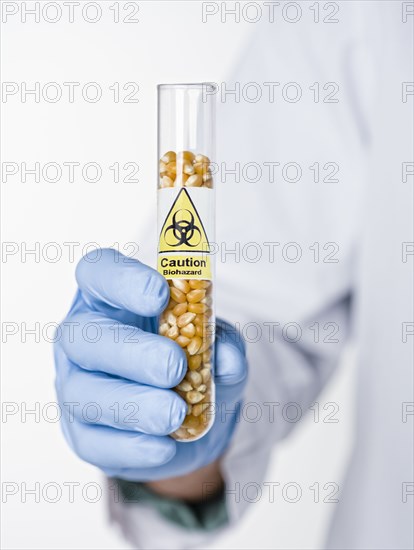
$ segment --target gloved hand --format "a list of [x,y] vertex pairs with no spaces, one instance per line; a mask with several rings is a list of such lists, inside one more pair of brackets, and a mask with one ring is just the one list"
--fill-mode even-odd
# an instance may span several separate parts
[[62,425],[64,434],[69,444],[79,457],[103,470],[107,475],[135,481],[157,480],[186,474],[206,465],[219,457],[226,449],[238,419],[238,411],[246,377],[247,369],[243,343],[226,322],[218,322],[216,332],[216,419],[208,434],[196,442],[179,443],[167,435],[177,429],[185,417],[186,405],[183,399],[170,389],[179,383],[186,373],[186,357],[182,349],[173,341],[157,334],[157,317],[168,304],[169,288],[164,278],[156,271],[111,249],[103,249],[99,260],[95,261],[96,251],[84,257],[77,266],[76,275],[79,288],[70,311],[61,326],[62,336],[55,345],[56,387],[59,402],[62,409]]

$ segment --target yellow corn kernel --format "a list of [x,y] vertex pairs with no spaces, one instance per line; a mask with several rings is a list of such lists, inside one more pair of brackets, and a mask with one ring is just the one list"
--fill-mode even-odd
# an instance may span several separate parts
[[206,363],[210,362],[212,354],[211,350],[207,350],[209,351],[205,351],[202,356],[203,362]]
[[170,293],[172,298],[178,303],[183,303],[187,301],[185,293],[173,286],[171,287],[170,288]]
[[202,359],[201,355],[193,355],[188,358],[188,366],[191,371],[197,370],[201,365]]
[[181,335],[188,337],[186,338],[191,338],[195,336],[196,332],[196,329],[193,323],[190,323],[183,327],[182,327],[180,331]]
[[202,375],[199,373],[195,371],[191,371],[187,373],[186,378],[191,384],[193,387],[197,387],[201,385],[203,382]]
[[189,151],[179,151],[177,155],[177,160],[182,162],[184,160],[193,163],[195,157],[194,153],[193,153]]
[[188,304],[185,302],[175,305],[172,311],[175,316],[178,317],[187,312]]
[[209,425],[210,421],[212,417],[212,413],[213,411],[210,403],[207,403],[207,398],[204,400],[204,404],[208,405],[205,410],[204,410],[200,416],[200,425],[206,426]]
[[185,439],[189,439],[190,435],[188,431],[184,428],[178,428],[175,432],[171,434],[171,436],[177,439],[181,440]]
[[172,178],[174,178],[177,172],[177,165],[175,161],[171,162],[169,162],[166,166],[167,171],[168,175]]
[[[192,415],[196,417],[200,415],[210,407],[210,404],[208,403],[199,403],[192,406]],[[204,421],[203,417],[201,420]]]
[[198,175],[199,174],[195,174],[191,176],[186,180],[185,185],[187,187],[201,187],[203,182],[202,176]]
[[174,279],[170,282],[172,282],[172,285],[179,289],[180,291],[185,293],[186,295],[190,290],[191,288],[189,284],[186,280],[180,279]]
[[166,164],[168,164],[168,163],[176,160],[176,153],[172,151],[168,151],[160,160]]
[[210,171],[209,170],[202,174],[202,179],[204,183],[205,183],[211,180],[212,179],[212,175]]
[[160,161],[159,166],[159,171],[161,176],[165,175],[167,171],[167,166],[164,162]]
[[195,157],[195,161],[198,163],[210,163],[210,159],[206,156],[201,154],[197,154]]
[[186,392],[191,391],[193,388],[190,382],[186,380],[182,380],[176,387],[176,389],[181,391]]
[[176,325],[177,321],[177,319],[175,315],[170,311],[169,312],[168,310],[166,319],[168,323],[172,326]]
[[187,346],[187,350],[190,355],[195,355],[203,345],[203,342],[201,338],[197,336],[194,336],[189,342]]
[[191,162],[186,162],[184,161],[182,165],[178,165],[181,167],[181,171],[185,174],[189,175],[190,176],[194,174],[195,174],[195,169]]
[[186,401],[192,405],[198,403],[204,399],[204,395],[202,393],[195,391],[189,391],[186,395]]
[[180,333],[179,328],[175,325],[171,327],[167,330],[166,336],[171,339],[176,340]]
[[194,164],[194,169],[197,174],[202,176],[207,173],[208,173],[209,169],[209,165],[205,163],[199,162]]
[[[202,314],[197,314],[196,317],[193,322],[196,326],[202,326],[205,331],[207,321],[206,317]],[[195,307],[199,305],[200,304],[193,304],[191,305]]]
[[179,328],[184,327],[190,323],[195,319],[196,315],[195,313],[187,312],[178,317],[177,320],[177,324]]
[[188,429],[189,428],[197,428],[199,425],[199,418],[196,417],[192,415],[187,415],[181,427]]
[[164,188],[173,187],[174,183],[174,180],[169,177],[170,176],[164,175],[161,179],[160,183],[160,187]]
[[193,341],[188,338],[184,336],[180,335],[175,340],[178,345],[183,348],[187,347],[187,346]]
[[206,304],[198,303],[190,303],[188,306],[188,311],[198,314],[202,314],[206,312],[207,311],[207,307]]
[[206,291],[202,289],[195,289],[188,292],[187,296],[187,300],[190,304],[194,304],[200,302],[205,297],[206,293]]
[[190,280],[189,281],[189,285],[191,288],[192,289],[206,289],[210,287],[211,285],[210,281],[194,279]]
[[159,334],[165,336],[170,327],[168,323],[162,323],[159,328]]
[[201,373],[203,383],[206,384],[211,380],[211,370],[208,368],[204,368],[200,371],[200,375]]
[[211,342],[206,338],[199,348],[198,351],[198,353],[202,354],[202,353],[210,348],[211,344]]
[[207,391],[206,392],[204,396],[205,397],[204,402],[211,401],[211,394],[209,390]]

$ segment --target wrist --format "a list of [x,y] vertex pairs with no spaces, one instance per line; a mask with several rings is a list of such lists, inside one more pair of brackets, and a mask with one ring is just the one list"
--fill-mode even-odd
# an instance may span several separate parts
[[224,483],[220,467],[220,459],[219,459],[189,474],[157,481],[146,482],[146,486],[154,492],[162,496],[169,498],[184,500],[188,502],[198,502],[211,499],[222,491]]

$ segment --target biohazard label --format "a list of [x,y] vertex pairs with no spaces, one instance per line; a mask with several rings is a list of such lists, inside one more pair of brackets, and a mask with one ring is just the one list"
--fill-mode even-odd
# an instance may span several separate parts
[[209,253],[210,249],[207,235],[202,222],[195,206],[188,193],[187,189],[182,188],[179,192],[166,218],[160,234],[159,247],[159,253],[163,253],[175,251],[180,252],[200,252]]
[[189,278],[212,279],[210,254],[211,252],[209,239],[213,229],[212,217],[213,209],[213,192],[209,189],[195,188],[189,189],[183,188],[179,189],[167,188],[158,191],[158,217],[161,228],[159,233],[158,268],[159,272],[167,278]]
[[175,278],[192,279],[212,279],[210,256],[196,256],[192,257],[180,255],[160,255],[158,258],[158,272],[168,279]]

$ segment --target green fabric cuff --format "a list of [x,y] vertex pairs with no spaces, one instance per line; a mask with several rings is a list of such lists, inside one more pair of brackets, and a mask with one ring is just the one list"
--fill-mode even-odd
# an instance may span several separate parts
[[228,522],[228,516],[225,501],[225,492],[224,488],[217,494],[207,500],[194,503],[179,499],[175,499],[159,495],[142,483],[116,479],[125,503],[148,503],[163,517],[187,530],[200,530],[210,532],[225,526]]

